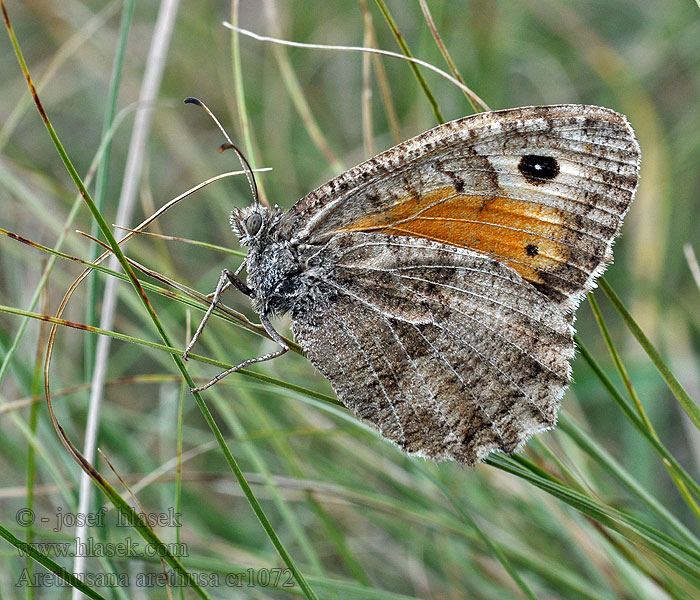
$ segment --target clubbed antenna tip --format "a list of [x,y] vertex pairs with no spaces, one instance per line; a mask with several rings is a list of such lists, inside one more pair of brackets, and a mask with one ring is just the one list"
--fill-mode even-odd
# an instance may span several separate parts
[[259,199],[257,185],[253,173],[252,168],[243,154],[233,143],[221,124],[215,116],[205,104],[195,97],[188,97],[184,99],[184,103],[189,104],[193,104],[202,108],[212,119],[226,138],[227,142],[221,145],[219,149],[220,153],[231,148],[235,152],[241,163],[247,178],[255,204],[259,205]]

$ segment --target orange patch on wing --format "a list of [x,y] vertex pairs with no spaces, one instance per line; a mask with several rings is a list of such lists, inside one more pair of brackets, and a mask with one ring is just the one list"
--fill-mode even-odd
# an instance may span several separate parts
[[367,215],[340,231],[366,231],[423,238],[471,249],[493,256],[516,270],[528,281],[543,283],[537,271],[554,271],[567,260],[568,249],[561,241],[564,237],[563,215],[558,209],[525,201],[502,197],[461,194],[453,187],[444,187],[418,195],[401,197],[383,211]]

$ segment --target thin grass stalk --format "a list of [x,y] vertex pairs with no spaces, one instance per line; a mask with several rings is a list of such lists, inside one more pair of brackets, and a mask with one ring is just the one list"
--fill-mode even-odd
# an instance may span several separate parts
[[[0,312],[16,315],[47,322],[57,326],[65,326],[104,336],[108,336],[120,341],[139,345],[143,347],[165,352],[175,357],[180,357],[185,349],[158,343],[109,330],[102,329],[43,314],[33,313],[5,305],[0,305]],[[337,400],[325,394],[260,373],[241,368],[237,373],[263,382],[281,387],[291,392],[297,393],[333,406],[343,406]],[[190,353],[190,358],[195,361],[214,366],[222,370],[229,368],[234,365],[204,356]],[[190,378],[191,387],[195,387],[194,380]]]
[[[106,386],[122,386],[126,384],[146,384],[181,383],[182,379],[179,375],[173,374],[149,373],[151,374],[131,375],[114,378],[106,381]],[[40,403],[45,400],[43,392],[25,397],[7,403],[0,407],[0,415],[13,411],[19,410],[37,403]],[[90,383],[83,383],[64,388],[60,390],[52,392],[53,398],[65,397],[89,390]],[[203,377],[202,382],[207,382]]]
[[[135,506],[139,509],[139,514],[147,514],[146,510],[139,500],[135,495],[128,484],[123,478],[103,451],[98,448],[98,452],[100,456],[105,462],[122,486],[128,493]],[[172,600],[172,594],[171,587],[169,582],[166,564],[163,557],[159,555],[160,564],[162,572],[165,577],[165,585],[168,597],[168,598]],[[153,536],[157,539],[157,536],[151,524],[146,521],[145,523]]]
[[22,553],[43,566],[48,570],[56,575],[89,598],[96,600],[107,600],[106,598],[80,580],[80,579],[57,563],[48,556],[38,550],[28,542],[20,539],[0,523],[0,536]]
[[495,456],[487,459],[490,464],[525,479],[545,491],[553,495],[589,517],[622,535],[634,544],[642,544],[700,590],[700,553],[682,544],[643,522],[639,519],[623,512],[601,504],[569,488],[522,457],[515,455],[510,458]]
[[[372,111],[371,61],[371,56],[368,52],[362,55],[362,82],[361,99],[362,131],[364,155],[370,157],[376,154],[374,143]],[[367,47],[371,45],[371,29],[372,25],[370,11],[364,10],[362,14],[363,18],[363,41],[362,45]]]
[[[442,114],[437,101],[416,63],[410,62],[410,67],[424,94],[430,105],[436,120],[438,124],[443,124],[445,120]],[[410,58],[414,58],[388,8],[383,0],[375,0],[404,55]]]
[[[243,449],[253,466],[256,473],[260,474],[273,502],[287,526],[290,530],[293,538],[299,546],[303,555],[310,566],[308,570],[311,574],[320,575],[325,572],[319,557],[304,530],[299,523],[284,497],[280,494],[279,490],[273,483],[270,470],[254,444],[244,444]],[[215,393],[215,403],[225,422],[236,438],[245,436],[247,432],[241,421],[229,405],[222,400],[221,394]],[[240,389],[239,395],[247,396],[244,389]]]
[[698,291],[700,291],[700,264],[699,264],[692,245],[686,242],[683,247],[684,255],[685,255],[687,264],[692,276]]
[[[127,258],[126,260],[135,268],[143,270],[146,274],[163,282],[185,294],[184,296],[148,282],[139,280],[144,290],[150,291],[180,303],[188,307],[196,308],[204,313],[208,305],[206,296],[199,293],[131,261]],[[130,281],[128,276],[121,272],[114,271],[97,263],[91,263],[85,260],[47,247],[12,233],[0,228],[0,234],[16,240],[38,250],[49,253],[53,256],[65,259],[88,267],[84,273],[88,273],[91,268],[126,282]],[[265,333],[261,326],[253,324],[242,314],[221,304],[213,314],[233,324],[265,337]],[[295,352],[301,352],[297,344],[291,344],[290,349]],[[83,279],[78,278],[74,283],[73,289]],[[80,328],[90,327],[81,323]],[[95,331],[108,331],[97,328]],[[29,314],[35,314],[30,311],[25,311]],[[14,314],[25,314],[18,312]]]
[[[342,534],[340,529],[332,517],[310,491],[306,491],[305,496],[308,503],[317,517],[323,525],[329,542],[334,545],[342,562],[359,583],[371,587],[371,582],[360,562],[353,554]],[[281,436],[273,436],[270,441],[272,445],[274,454],[282,460],[295,478],[299,480],[304,479],[304,473],[293,450],[285,437]],[[252,420],[272,430],[273,426],[267,412],[256,403],[251,402],[249,408]],[[322,573],[324,568],[320,567],[318,572]]]
[[[26,491],[25,505],[28,511],[34,511],[34,489],[36,482],[36,472],[35,453],[34,446],[30,444],[27,450]],[[31,406],[28,426],[32,435],[36,437],[39,411],[39,404],[36,403]],[[28,575],[29,581],[33,580],[33,560],[27,556],[25,562],[25,570]],[[26,529],[26,542],[32,546],[34,539],[34,529],[32,523]],[[33,600],[35,596],[34,586],[27,586],[27,599]],[[34,378],[36,383],[40,390],[40,378]],[[39,369],[39,377],[42,371]]]
[[[118,10],[119,0],[112,0],[90,19],[58,49],[37,81],[36,88],[38,92],[42,92],[45,86],[52,82],[56,74],[66,61],[75,55],[81,48]],[[33,106],[32,97],[28,90],[13,107],[0,129],[0,153],[4,150],[28,109]]]
[[695,402],[688,394],[664,361],[660,354],[639,326],[613,289],[602,276],[598,282],[600,287],[623,319],[628,328],[642,347],[667,384],[669,388],[697,429],[700,429],[700,410]]
[[340,559],[350,574],[360,584],[367,587],[371,587],[372,583],[364,568],[360,562],[355,556],[349,546],[346,538],[332,515],[328,513],[322,504],[318,502],[311,492],[306,492],[306,499],[312,509],[323,525],[328,541],[335,547]]
[[700,498],[700,485],[692,478],[663,445],[655,437],[651,435],[633,409],[622,396],[595,359],[576,335],[575,340],[580,353],[589,365],[597,377],[608,391],[624,415],[630,422],[647,440],[655,451],[672,466],[675,472],[696,498]]
[[[56,241],[53,249],[33,243],[30,244],[38,249],[51,254],[42,271],[40,279],[30,300],[28,310],[31,311],[38,301],[43,292],[55,265],[56,258],[61,257],[82,261],[59,251],[66,239],[81,204],[82,197],[78,193],[66,219],[63,229]],[[26,331],[31,318],[27,313],[22,320],[0,366],[0,383],[2,381],[9,368]],[[111,139],[117,125],[129,109],[126,109],[120,113],[108,134],[103,140],[85,177],[86,186],[93,180],[96,165],[102,155],[107,140]],[[65,499],[69,500],[73,497],[66,486],[64,481],[55,468],[50,455],[42,450],[40,456],[58,483]],[[13,414],[13,420],[18,429],[28,438],[32,461],[34,460],[38,442],[31,427],[33,408],[30,414],[30,429],[25,431],[23,422],[21,422]],[[24,243],[30,242],[1,228],[0,233]],[[0,412],[8,406],[6,404],[0,407]],[[71,508],[77,512],[77,505]]]
[[[611,595],[604,595],[599,587],[595,587],[594,582],[574,579],[558,569],[557,565],[538,563],[531,554],[521,553],[502,545],[501,550],[508,553],[511,561],[522,568],[530,571],[566,596],[561,596],[568,598],[580,598],[591,600],[613,599]],[[328,592],[324,597],[355,598],[385,600],[399,600],[415,599],[415,596],[409,596],[371,587],[366,587],[338,578],[320,578],[309,576],[310,581],[319,589]],[[243,576],[247,575],[248,568],[208,557],[193,557],[185,561],[187,566],[193,569],[206,569],[220,573],[239,573]],[[479,541],[473,534],[469,539],[470,544],[479,546]],[[281,592],[294,593],[294,588],[275,588]],[[144,557],[143,561],[154,562],[154,557]],[[510,588],[508,598],[516,598]],[[459,593],[463,596],[467,591],[460,587]],[[251,569],[254,577],[257,570]]]
[[[475,95],[473,91],[469,89],[447,72],[438,68],[431,63],[395,52],[369,47],[346,46],[340,45],[310,44],[298,42],[272,37],[260,35],[246,29],[234,26],[228,22],[224,22],[224,26],[259,41],[271,42],[277,45],[315,49],[329,50],[351,52],[370,53],[382,56],[388,56],[394,58],[398,58],[404,61],[415,65],[419,65],[438,74],[458,87]],[[483,105],[483,101],[478,101]]]
[[[253,144],[250,121],[248,116],[241,62],[240,43],[239,35],[235,31],[231,31],[231,53],[234,83],[234,89],[238,114],[238,118],[246,151],[246,156],[253,170],[256,166],[256,157]],[[234,25],[238,25],[239,7],[239,0],[232,0],[230,13],[231,17],[231,21]],[[258,192],[260,201],[263,205],[269,206],[269,201],[267,198],[262,180],[256,182]]]
[[77,511],[77,505],[74,501],[74,495],[64,475],[56,464],[55,455],[45,447],[45,441],[33,434],[29,426],[26,422],[16,411],[12,411],[9,415],[13,425],[24,437],[27,441],[27,444],[33,447],[36,456],[41,458],[45,468],[49,473],[62,497],[66,500],[67,504],[72,511]]
[[[176,514],[182,514],[182,476],[183,454],[183,438],[185,398],[187,390],[184,380],[180,383],[176,430],[177,428],[176,453],[176,473],[173,506]],[[186,313],[186,337],[184,347],[189,345],[191,326],[191,314],[189,310]],[[176,547],[180,547],[181,541],[181,523],[176,528],[175,535]],[[185,599],[184,589],[181,585],[179,595],[181,600]]]
[[[372,53],[377,82],[394,144],[399,144],[402,140],[400,129],[391,91],[386,71],[379,55]],[[360,9],[364,19],[368,24],[369,41],[368,46],[374,48],[378,46],[375,29],[373,24],[372,17],[367,5],[367,0],[359,0]]]
[[[590,523],[620,556],[620,558],[644,575],[666,592],[672,598],[687,598],[686,594],[681,592],[681,588],[664,573],[665,564],[658,560],[654,561],[654,554],[641,551],[639,547],[629,545],[622,539],[615,536],[602,525],[593,519],[589,519]],[[628,587],[629,593],[643,594],[641,585],[635,590]],[[652,565],[657,571],[652,571]]]
[[[622,381],[626,388],[629,396],[632,401],[643,424],[651,436],[661,443],[660,439],[646,413],[639,397],[634,388],[610,335],[594,295],[590,293],[589,298],[589,302],[604,339],[607,347]],[[700,508],[684,483],[680,479],[675,472],[672,466],[664,459],[662,459],[664,465],[686,503],[695,514],[696,518],[700,518]]]
[[561,415],[559,421],[558,428],[574,441],[588,456],[602,467],[608,475],[616,480],[660,518],[663,522],[675,531],[686,543],[691,544],[700,551],[700,540],[686,527],[663,505],[646,491],[601,445],[596,443],[575,421],[566,415]]
[[[126,47],[135,5],[134,0],[123,0],[117,49],[114,57],[107,98],[107,104],[103,118],[101,138],[103,140],[101,156],[96,174],[95,201],[98,211],[102,212],[105,200],[111,151],[112,134],[117,118],[117,101]],[[86,324],[94,325],[98,322],[97,312],[98,278],[94,271],[89,279],[86,300]],[[96,355],[96,338],[86,336],[84,348],[84,368],[87,380],[92,380],[94,375],[94,362]],[[85,474],[81,472],[81,485],[84,479],[87,492],[87,505],[91,502],[91,486]],[[87,528],[79,526],[76,531],[76,537],[79,539],[87,534]],[[94,236],[98,234],[98,224],[94,219],[91,223],[91,231]],[[117,594],[126,597],[126,591],[118,587]],[[82,566],[73,564],[77,573],[82,572]],[[74,590],[73,597],[78,600],[79,594]],[[96,247],[92,255],[93,260],[97,255]],[[111,571],[115,571],[114,566],[110,561]],[[101,536],[102,532],[97,528],[97,533]],[[83,565],[86,557],[82,557]],[[99,410],[96,418],[99,419]],[[104,386],[100,389],[104,392]]]
[[[600,523],[588,516],[587,519],[608,541],[620,554],[623,558],[633,565],[650,579],[666,590],[670,590],[673,585],[669,580],[662,577],[650,569],[649,564],[645,561],[640,559],[637,552],[633,549],[630,549],[626,543],[621,540],[616,538]],[[547,446],[540,441],[536,441],[536,445],[541,448],[556,465],[565,476],[569,482],[574,482],[572,489],[583,495],[590,495],[589,488],[578,482],[575,476],[551,451]],[[528,466],[529,462],[523,462],[523,466]]]
[[246,253],[219,245],[198,240],[176,236],[164,235],[165,234],[137,230],[124,227],[117,227],[122,230],[132,232],[144,237],[152,237],[164,241],[172,241],[179,242],[191,245],[243,259],[246,255]]
[[[291,65],[286,51],[280,45],[273,45],[273,53],[285,86],[294,106],[297,111],[310,138],[334,172],[340,173],[345,170],[342,162],[331,149],[322,130],[315,119],[301,86]],[[275,6],[268,0],[264,0],[263,5],[268,23],[274,31],[278,29]]]
[[[364,600],[423,600],[416,596],[399,593],[372,587],[366,587],[339,577],[327,577],[309,576],[310,583],[322,593],[322,597],[330,599],[360,598]],[[208,571],[225,575],[232,575],[247,587],[247,582],[252,586],[260,574],[269,574],[270,570],[276,568],[276,563],[270,562],[268,567],[262,567],[236,564],[207,556],[188,557],[184,562],[188,567],[194,570]],[[288,597],[299,598],[299,591],[294,587],[282,585],[280,581],[276,587],[270,586],[275,592],[284,594]],[[142,554],[136,554],[140,560],[149,563],[154,563],[158,558]]]
[[[33,243],[31,245],[52,255],[46,263],[38,283],[29,302],[27,310],[32,311],[36,305],[42,292],[49,281],[49,277],[55,265],[55,256],[77,261],[82,260],[60,252],[70,231],[75,218],[82,203],[82,196],[78,193],[66,219],[64,226],[55,243],[53,249]],[[107,144],[114,134],[118,125],[131,109],[125,108],[117,117],[108,133],[103,139],[84,179],[87,188],[95,175],[95,169],[105,150]],[[15,354],[24,336],[29,321],[25,318],[21,323],[0,365],[0,383],[2,383]],[[4,229],[0,228],[0,234],[6,235],[24,243],[29,241]]]
[[[323,525],[329,542],[334,545],[341,559],[350,573],[363,585],[371,586],[371,582],[360,562],[355,558],[334,519],[326,510],[321,503],[317,501],[312,491],[305,490],[306,500]],[[295,478],[300,481],[304,479],[304,474],[297,458],[286,437],[281,435],[271,437],[270,441],[275,455],[282,460]],[[252,420],[267,429],[272,430],[273,426],[266,410],[260,407],[258,403],[250,402],[248,408]],[[268,474],[264,483],[273,484],[279,487],[279,482]],[[323,568],[319,566],[319,573],[324,572]]]
[[544,462],[541,456],[535,455],[537,449],[544,457],[550,461],[554,468],[548,466],[549,471],[557,470],[559,474],[559,479],[564,481],[574,489],[580,493],[585,494],[590,490],[581,482],[579,477],[560,459],[550,447],[539,438],[533,438],[530,442],[531,448],[528,446],[528,454],[532,454],[540,465]]
[[416,461],[416,465],[421,473],[437,487],[440,491],[449,501],[461,517],[466,523],[476,534],[491,554],[493,555],[523,594],[527,598],[531,600],[536,600],[536,597],[519,573],[511,564],[506,555],[479,526],[469,510],[465,508],[461,502],[457,501],[449,490],[427,469],[422,465]]
[[[114,58],[107,97],[107,103],[103,119],[103,125],[101,138],[105,140],[104,150],[97,169],[95,192],[95,202],[98,210],[102,212],[106,193],[112,136],[109,134],[114,124],[118,93],[121,80],[124,56],[134,10],[134,0],[124,0],[122,10],[119,34],[119,40]],[[97,325],[97,299],[98,284],[97,273],[92,273],[89,279],[86,301],[86,315],[85,322],[90,325]],[[92,339],[87,339],[84,348],[84,369],[88,379],[92,379],[96,348]],[[97,222],[91,221],[91,234],[94,238],[98,233]],[[97,247],[91,256],[93,262],[97,255]]]
[[612,359],[631,400],[639,415],[642,421],[652,435],[659,439],[655,430],[645,411],[640,399],[634,388],[610,335],[594,295],[590,294],[588,298],[590,306]]
[[[373,510],[385,512],[395,519],[418,525],[428,526],[442,536],[457,535],[464,538],[471,545],[480,540],[475,532],[456,516],[446,513],[435,514],[424,511],[419,512],[414,505],[391,498],[348,489],[311,482],[308,488],[298,485],[291,485],[294,490],[306,489],[315,494],[338,496],[345,501]],[[579,590],[586,585],[581,581],[576,583],[565,577],[560,573],[548,568],[547,564],[537,561],[529,554],[517,551],[502,542],[499,547],[514,563],[527,565],[531,571],[563,589]],[[288,478],[274,477],[273,482],[278,486],[290,485]],[[263,478],[250,474],[246,475],[251,482],[264,483]],[[600,592],[584,594],[586,598],[601,598]],[[194,568],[198,564],[186,560],[185,564]],[[211,563],[206,563],[206,568],[214,568]],[[238,441],[244,441],[249,438],[244,438]],[[223,571],[230,571],[231,567]]]
[[[426,0],[419,0],[419,4],[427,24],[436,43],[445,61],[454,77],[466,87],[466,83],[464,79],[461,75],[444,42],[436,26],[427,4]],[[483,109],[478,106],[480,99],[465,89],[462,89],[463,93],[475,112],[479,112]],[[490,110],[488,106],[482,105],[484,110]]]
[[[35,447],[29,443],[27,450],[26,483],[26,490],[25,507],[31,514],[34,510],[34,494],[36,478]],[[41,390],[42,358],[44,345],[47,337],[45,327],[40,325],[40,331],[36,349],[34,373],[32,380],[31,394],[37,395]],[[38,425],[39,403],[31,404],[28,426],[32,436],[36,438]],[[29,580],[33,581],[33,560],[27,555],[25,562],[25,569]],[[30,523],[26,530],[26,542],[31,546],[34,540],[34,524]],[[33,600],[35,596],[34,586],[27,586],[27,600]],[[43,313],[48,313],[48,296],[44,292],[42,305]]]
[[[72,224],[82,203],[82,198],[79,192],[66,219],[64,226],[54,245],[53,249],[40,245],[34,244],[35,247],[53,254],[46,263],[42,271],[41,276],[29,302],[27,310],[32,311],[36,305],[55,265],[55,256],[66,258],[70,256],[60,252],[71,229]],[[25,334],[28,321],[24,320],[20,325],[0,365],[0,382],[1,384],[17,350]],[[107,138],[103,140],[87,173],[85,179],[86,187],[91,182],[94,176],[94,168],[102,155],[106,142],[114,134],[115,128],[113,126]],[[0,227],[0,233],[21,241],[25,239]],[[115,122],[115,126],[122,119],[118,118]],[[119,116],[123,116],[127,113],[123,111]]]

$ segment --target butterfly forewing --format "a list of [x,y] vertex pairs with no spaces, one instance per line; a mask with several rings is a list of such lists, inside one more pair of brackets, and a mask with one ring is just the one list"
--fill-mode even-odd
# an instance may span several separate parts
[[611,259],[611,247],[636,189],[640,151],[631,128],[623,116],[605,108],[575,105],[529,107],[480,114],[447,123],[391,149],[341,175],[305,197],[288,213],[286,226],[292,239],[319,244],[342,231],[363,231],[423,238],[472,249],[493,257],[514,270],[569,313],[593,285],[595,277]]

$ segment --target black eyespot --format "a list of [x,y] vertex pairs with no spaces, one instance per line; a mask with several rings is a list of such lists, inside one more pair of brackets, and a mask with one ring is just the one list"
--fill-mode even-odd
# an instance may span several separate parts
[[252,213],[246,218],[244,222],[245,228],[247,232],[250,236],[255,236],[259,231],[261,227],[262,223],[262,216],[258,213]]
[[554,179],[559,173],[559,166],[555,158],[546,156],[530,155],[524,155],[518,164],[518,169],[527,181],[536,185]]
[[533,244],[527,244],[529,245],[525,246],[525,251],[527,255],[532,257],[537,255],[539,254],[539,250],[537,246]]

